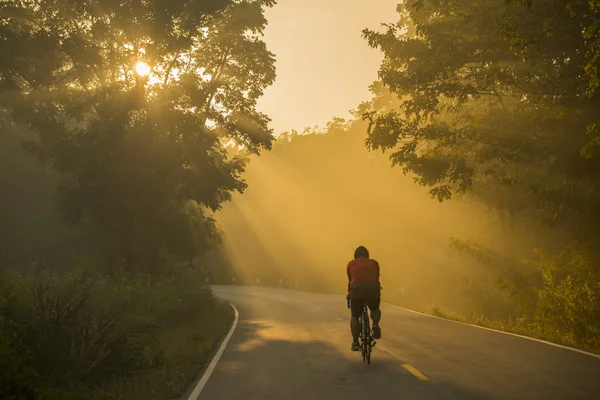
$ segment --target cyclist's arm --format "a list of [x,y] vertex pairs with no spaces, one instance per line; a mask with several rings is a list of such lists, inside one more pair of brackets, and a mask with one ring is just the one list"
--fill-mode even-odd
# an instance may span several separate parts
[[347,270],[348,284],[348,291],[350,291],[350,286],[352,278],[351,276],[350,269],[350,262],[347,266]]

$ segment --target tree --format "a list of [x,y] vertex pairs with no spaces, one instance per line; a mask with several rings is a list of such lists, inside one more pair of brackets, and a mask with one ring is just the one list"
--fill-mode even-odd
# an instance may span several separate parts
[[245,164],[244,155],[230,157],[223,145],[231,139],[255,153],[270,148],[272,138],[268,117],[255,111],[256,100],[275,78],[274,58],[259,37],[266,23],[262,9],[275,3],[268,0],[236,0],[131,2],[123,0],[88,0],[75,3],[64,0],[20,1],[3,6],[0,23],[0,107],[7,112],[14,123],[23,125],[39,134],[39,141],[30,144],[30,150],[53,166],[63,177],[59,192],[61,210],[68,221],[88,226],[106,262],[112,265],[121,261],[129,268],[152,268],[165,253],[192,257],[204,251],[215,238],[214,222],[210,216],[235,191],[244,191],[245,184],[241,177]]
[[[600,255],[598,243],[600,220],[600,158],[597,154],[600,95],[598,80],[600,53],[598,2],[579,0],[508,0],[504,1],[446,0],[407,0],[399,7],[400,21],[382,33],[365,30],[364,36],[372,47],[380,48],[385,56],[379,71],[381,82],[399,97],[401,105],[395,110],[367,110],[365,116],[369,123],[367,146],[391,152],[391,161],[413,175],[419,184],[430,187],[430,193],[440,201],[468,192],[513,219],[523,214],[531,225],[540,222],[555,227],[561,240],[551,240],[544,249],[554,254],[557,248],[564,248],[557,257],[541,255],[534,265],[538,270],[538,317],[554,330],[576,338],[579,344],[597,337],[600,308]],[[571,323],[559,326],[548,315],[561,316],[567,312]],[[545,230],[544,238],[556,236]],[[564,299],[572,299],[568,307],[563,304]]]
[[2,192],[0,199],[0,265],[0,271],[6,268],[26,265],[44,259],[48,260],[51,254],[53,259],[61,250],[62,239],[65,235],[65,230],[58,214],[52,205],[53,197],[56,187],[57,177],[50,168],[37,162],[35,158],[23,151],[22,145],[23,135],[34,136],[29,132],[18,131],[8,126],[0,127],[0,185]]
[[[591,156],[600,102],[591,65],[595,62],[594,43],[585,29],[596,26],[597,5],[586,1],[484,1],[448,1],[407,1],[399,9],[402,19],[383,33],[365,30],[364,34],[370,45],[381,49],[386,55],[379,72],[382,82],[403,101],[398,109],[382,113],[372,112],[367,115],[371,122],[367,144],[373,149],[392,150],[392,162],[415,174],[418,183],[431,187],[431,194],[441,201],[455,194],[470,191],[474,182],[489,182],[504,187],[519,185],[519,192],[534,196],[545,215],[556,222],[557,218],[583,236],[590,237],[590,229],[599,219],[597,182],[600,158]],[[410,26],[415,34],[407,33]]]

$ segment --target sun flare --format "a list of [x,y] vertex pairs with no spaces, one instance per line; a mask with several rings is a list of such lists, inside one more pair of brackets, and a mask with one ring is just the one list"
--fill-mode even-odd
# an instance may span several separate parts
[[136,73],[141,76],[145,76],[149,75],[150,71],[151,70],[149,65],[141,61],[139,61],[135,66]]

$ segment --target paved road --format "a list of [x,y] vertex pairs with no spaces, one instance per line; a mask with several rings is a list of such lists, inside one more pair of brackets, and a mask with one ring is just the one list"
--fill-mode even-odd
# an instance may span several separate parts
[[382,338],[375,348],[371,365],[364,365],[358,353],[350,352],[348,312],[343,296],[305,293],[293,291],[252,287],[215,287],[216,294],[236,305],[240,314],[238,326],[211,377],[199,396],[199,400],[258,399],[348,399],[504,399],[508,400],[535,399],[545,400],[600,399],[600,359],[541,343],[416,314],[391,306],[382,305]]

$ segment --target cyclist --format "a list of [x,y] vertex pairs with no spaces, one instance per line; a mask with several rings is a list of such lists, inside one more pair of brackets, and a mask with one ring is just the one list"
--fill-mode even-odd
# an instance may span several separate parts
[[350,303],[351,315],[351,331],[353,339],[352,348],[353,351],[360,351],[360,346],[358,339],[361,330],[359,318],[362,314],[365,302],[371,312],[371,318],[373,321],[373,336],[377,339],[381,338],[381,330],[379,326],[379,322],[381,317],[380,304],[380,292],[381,288],[379,279],[380,273],[380,268],[378,262],[370,258],[368,250],[363,246],[358,246],[354,253],[354,259],[349,262],[347,267],[348,285],[348,299]]

